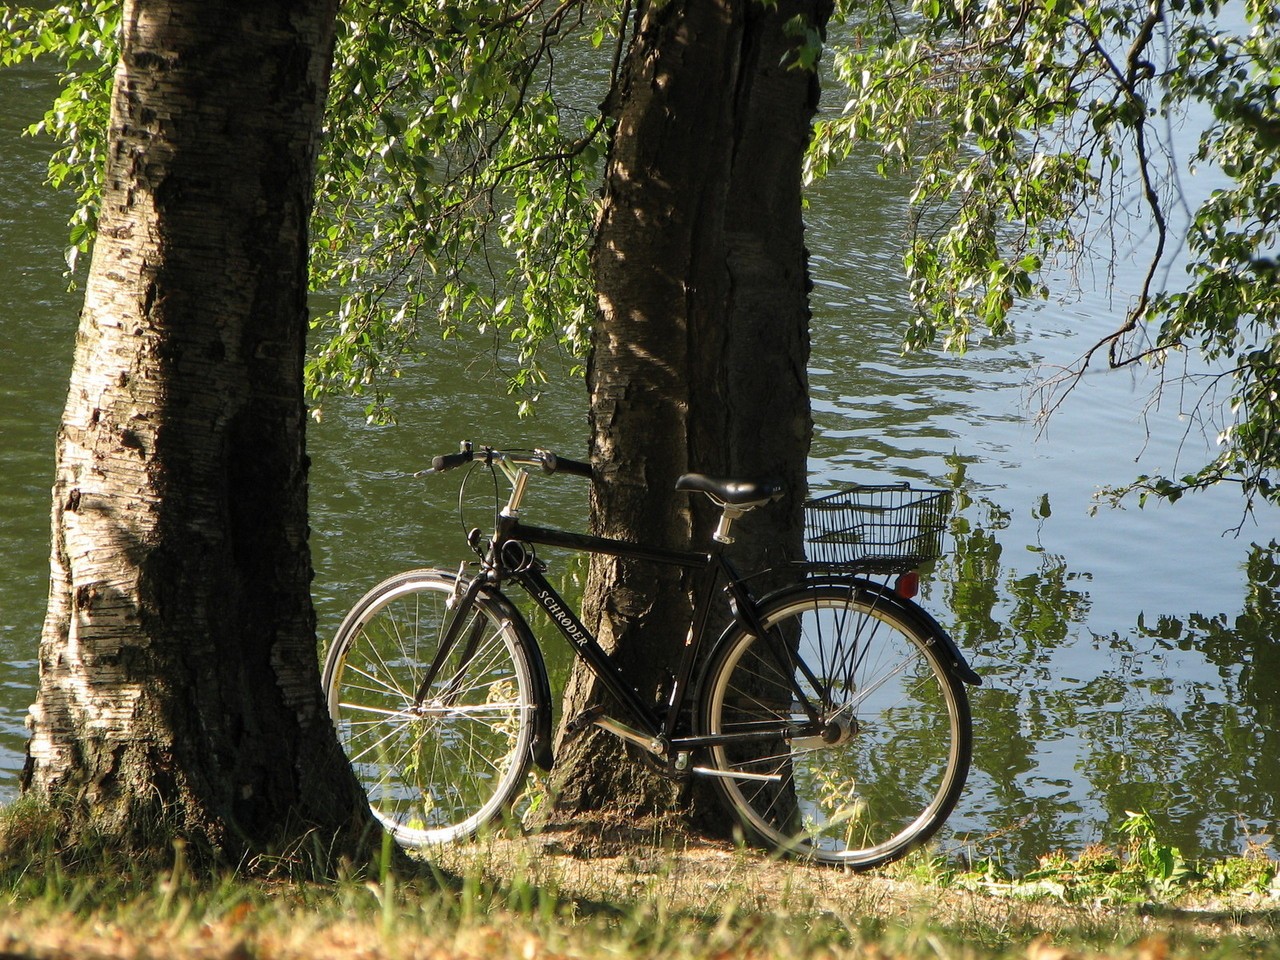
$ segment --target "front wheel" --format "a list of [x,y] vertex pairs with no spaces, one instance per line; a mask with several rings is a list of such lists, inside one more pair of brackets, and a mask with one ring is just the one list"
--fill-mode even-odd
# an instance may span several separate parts
[[373,813],[398,842],[411,849],[469,837],[501,812],[518,794],[529,764],[534,711],[532,674],[519,619],[507,610],[503,598],[478,596],[430,687],[421,691],[424,676],[437,658],[458,579],[440,571],[418,570],[394,576],[373,588],[347,615],[326,658],[323,680],[330,715],[340,742],[368,796]]
[[[906,612],[872,592],[849,586],[800,587],[769,602],[762,612],[765,638],[737,628],[709,664],[699,705],[702,733],[741,736],[711,749],[710,766],[723,797],[750,833],[777,850],[862,870],[895,860],[933,835],[951,812],[965,783],[973,744],[966,690],[942,657],[943,644]],[[816,724],[805,709],[802,698],[819,714]]]

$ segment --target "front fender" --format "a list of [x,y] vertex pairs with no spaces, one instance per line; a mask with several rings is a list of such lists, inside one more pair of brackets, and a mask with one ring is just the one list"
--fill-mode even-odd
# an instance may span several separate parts
[[[534,634],[520,610],[502,594],[487,588],[481,591],[481,598],[487,603],[501,611],[502,615],[513,623],[522,640],[523,651],[528,662],[534,689],[535,707],[531,753],[533,761],[543,770],[548,771],[554,766],[552,700],[548,673],[539,647],[534,638]],[[450,579],[456,579],[455,575],[449,574]]]
[[535,691],[535,712],[531,751],[534,762],[544,771],[550,771],[554,765],[552,700],[548,673],[539,647],[534,639],[534,635],[522,613],[504,597],[492,597],[503,610],[505,616],[510,617],[525,640],[524,648],[529,664]]

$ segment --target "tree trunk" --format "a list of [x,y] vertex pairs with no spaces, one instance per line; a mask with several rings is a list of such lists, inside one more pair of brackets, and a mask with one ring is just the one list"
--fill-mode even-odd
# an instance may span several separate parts
[[[644,7],[629,55],[594,254],[600,309],[589,366],[593,463],[599,476],[592,489],[592,525],[599,534],[679,547],[707,544],[714,514],[704,497],[674,493],[675,480],[684,472],[781,481],[789,493],[783,503],[756,511],[735,526],[734,561],[753,571],[799,557],[806,460],[811,430],[807,393],[808,279],[801,213],[801,172],[818,90],[813,72],[788,66],[796,41],[783,26],[797,16],[820,32],[826,25],[829,3],[791,0],[772,8],[749,0],[676,1]],[[644,691],[662,690],[685,642],[691,607],[690,578],[654,564],[596,557],[587,584],[588,621]],[[604,808],[633,816],[663,809],[678,798],[678,789],[619,759],[620,744],[595,729],[561,741],[553,786],[558,817]],[[571,682],[564,715],[570,719],[601,695],[580,669]]]
[[134,0],[125,4],[121,58],[115,78],[104,194],[67,403],[57,440],[50,600],[40,648],[40,687],[33,710],[25,785],[63,810],[71,843],[97,839],[120,851],[164,855],[173,837],[187,840],[191,853],[234,864],[266,851],[333,856],[353,853],[369,825],[365,804],[331,729],[320,694],[310,590],[303,364],[307,316],[306,252],[313,172],[332,47],[335,0],[262,0],[250,5],[218,0]]

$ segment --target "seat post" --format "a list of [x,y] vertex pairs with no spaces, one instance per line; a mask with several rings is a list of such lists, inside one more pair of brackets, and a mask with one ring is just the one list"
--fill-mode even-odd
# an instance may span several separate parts
[[713,534],[713,540],[719,543],[727,545],[734,543],[734,538],[729,535],[733,521],[746,514],[750,508],[723,503],[716,501],[721,506],[722,512],[717,526]]
[[679,491],[695,491],[703,493],[722,510],[719,522],[713,534],[713,540],[720,544],[732,544],[734,540],[730,534],[732,523],[752,509],[779,498],[782,494],[781,488],[774,484],[754,481],[732,480],[722,480],[696,473],[687,473],[677,479],[675,489]]

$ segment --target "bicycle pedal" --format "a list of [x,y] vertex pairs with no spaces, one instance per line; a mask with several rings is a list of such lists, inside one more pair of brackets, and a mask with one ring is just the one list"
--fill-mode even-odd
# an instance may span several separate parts
[[583,711],[566,724],[566,733],[570,735],[576,735],[589,726],[604,715],[605,709],[603,705],[595,705]]

